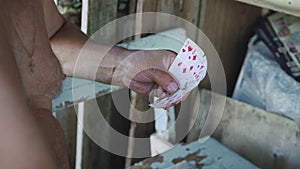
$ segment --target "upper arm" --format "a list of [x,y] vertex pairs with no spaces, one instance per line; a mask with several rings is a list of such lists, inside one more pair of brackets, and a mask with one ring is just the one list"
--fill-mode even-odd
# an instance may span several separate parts
[[60,14],[54,2],[54,0],[42,0],[43,6],[44,16],[44,20],[46,28],[48,33],[48,37],[50,38],[61,28],[65,21],[64,17]]

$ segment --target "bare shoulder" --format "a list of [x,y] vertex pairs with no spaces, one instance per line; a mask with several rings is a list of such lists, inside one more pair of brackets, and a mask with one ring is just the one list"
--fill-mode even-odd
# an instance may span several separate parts
[[50,38],[61,28],[65,21],[65,20],[61,14],[59,12],[53,0],[39,0],[42,1],[43,6],[44,18],[44,19],[48,34],[49,39]]

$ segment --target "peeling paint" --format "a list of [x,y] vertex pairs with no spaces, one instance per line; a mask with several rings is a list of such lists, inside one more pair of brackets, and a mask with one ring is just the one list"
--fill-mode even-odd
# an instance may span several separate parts
[[132,167],[127,168],[129,169],[176,169],[181,167],[179,166],[188,166],[188,168],[192,168],[219,169],[258,169],[257,167],[248,161],[232,151],[227,148],[214,139],[210,137],[205,143],[199,143],[198,141],[183,145],[184,144],[179,144],[175,146],[175,147],[160,155],[152,158],[147,159],[139,163]]
[[193,153],[189,154],[186,156],[182,158],[180,157],[181,158],[176,158],[171,161],[175,164],[176,164],[180,162],[184,161],[184,160],[189,162],[192,161],[196,163],[196,167],[200,169],[205,165],[200,162],[208,156],[203,156],[199,155],[199,154],[201,150],[199,150]]
[[164,159],[162,156],[158,155],[157,156],[150,158],[149,158],[145,160],[141,163],[135,164],[137,165],[130,168],[131,169],[152,169],[151,165],[154,163],[161,163],[165,160]]

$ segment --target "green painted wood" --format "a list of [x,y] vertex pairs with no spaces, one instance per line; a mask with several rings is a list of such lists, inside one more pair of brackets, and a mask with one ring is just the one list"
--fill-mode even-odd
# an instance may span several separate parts
[[151,158],[149,158],[126,169],[195,169],[199,169],[203,168],[208,169],[258,169],[257,167],[245,159],[218,142],[218,141],[210,137],[206,142],[202,143],[197,141],[187,144],[178,144],[170,150],[166,152]]

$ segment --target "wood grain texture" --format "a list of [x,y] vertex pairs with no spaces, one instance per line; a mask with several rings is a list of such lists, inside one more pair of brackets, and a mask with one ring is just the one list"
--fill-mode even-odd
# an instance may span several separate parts
[[[149,97],[144,95],[131,92],[131,96],[132,106],[130,112],[130,119],[134,119],[131,121],[130,136],[130,137],[137,138],[151,138],[149,137],[155,132],[154,125],[154,113],[153,109],[149,108],[149,103],[148,98]],[[148,156],[151,156],[150,147],[150,139],[149,140],[143,147],[139,147],[134,140],[129,139],[129,146],[128,155],[133,156],[134,156],[140,152],[143,152],[148,154]],[[145,158],[128,158],[125,166],[129,166],[135,163],[144,159]],[[135,121],[145,121],[142,119],[148,119],[151,121],[146,123],[140,123]]]
[[144,0],[143,8],[143,12],[156,12],[157,10],[157,6],[158,0]]
[[183,1],[179,1],[182,3],[179,3],[180,8],[179,13],[180,13],[179,16],[185,19],[195,25],[198,26],[201,6],[201,1],[197,0],[187,0]]
[[201,144],[197,141],[187,144],[179,144],[175,145],[172,149],[159,155],[149,158],[135,165],[128,168],[129,169],[195,169],[199,169],[203,168],[208,169],[258,169],[258,168],[245,159],[224,146],[214,139],[210,137],[205,143]]
[[[207,114],[211,106],[214,106],[211,100],[212,96],[222,100],[226,99],[223,115],[218,127],[214,132],[213,137],[230,149],[236,152],[256,165],[260,168],[284,169],[292,169],[300,167],[300,163],[298,159],[300,152],[299,136],[300,130],[299,126],[296,122],[281,116],[265,111],[216,93],[206,90],[202,90],[200,94],[201,98],[199,103],[201,108],[199,114]],[[192,142],[198,139],[200,134],[202,131],[201,120],[200,116],[198,116],[195,124],[190,133],[187,141]]]
[[[225,70],[228,87],[228,94],[231,95],[245,55],[246,50],[248,41],[250,37],[253,33],[253,28],[257,20],[261,15],[261,9],[253,6],[243,4],[233,0],[206,0],[202,2],[202,6],[206,7],[201,9],[206,11],[201,11],[202,16],[201,17],[202,21],[199,22],[199,26],[211,41],[218,52],[221,60],[223,64]],[[211,85],[206,80],[205,87],[209,87]]]
[[76,112],[74,107],[70,107],[56,112],[56,118],[58,121],[63,131],[65,139],[66,146],[67,148],[67,152],[69,160],[70,168],[75,168],[76,152],[76,146],[77,126],[77,117]]
[[104,0],[89,0],[88,9],[88,26],[87,33],[88,35],[92,35],[92,34],[103,26],[111,21],[112,21],[117,18],[117,8],[118,0],[108,0],[110,1]]
[[[85,102],[84,115],[84,120],[83,125],[86,131],[83,140],[83,151],[82,168],[87,169],[95,169],[99,168],[103,169],[120,168],[124,168],[125,158],[114,154],[101,147],[104,146],[109,147],[118,147],[120,151],[124,152],[126,154],[128,142],[127,140],[120,141],[115,135],[113,135],[109,128],[112,127],[115,131],[120,133],[128,137],[129,132],[130,122],[126,118],[121,115],[119,111],[116,107],[112,99],[112,94],[116,94],[116,97],[123,97],[128,95],[128,90],[122,90],[97,98],[97,100],[90,100]],[[122,109],[123,115],[128,116],[129,108],[129,104],[124,102]],[[97,145],[101,139],[102,146]],[[102,117],[98,114],[101,113],[104,119],[98,117]],[[106,125],[107,122],[109,126]]]

